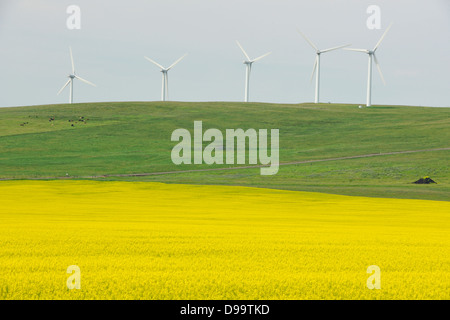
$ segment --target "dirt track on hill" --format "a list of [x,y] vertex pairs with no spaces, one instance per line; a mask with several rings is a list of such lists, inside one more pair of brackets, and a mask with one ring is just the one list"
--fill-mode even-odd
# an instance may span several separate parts
[[[174,174],[193,173],[197,172],[218,171],[248,169],[266,167],[270,165],[252,165],[250,166],[245,166],[222,168],[198,169],[173,171],[157,172],[143,173],[121,174],[110,174],[90,176],[84,176],[74,177],[70,176],[66,177],[50,177],[28,178],[0,178],[0,181],[11,180],[39,180],[74,179],[90,179],[114,177],[136,177],[158,175]],[[418,150],[403,151],[380,153],[376,153],[361,155],[331,158],[308,160],[280,163],[279,166],[293,165],[309,163],[330,161],[334,161],[352,159],[391,155],[417,153],[424,152],[445,151],[450,150],[450,146],[446,148],[441,148]]]

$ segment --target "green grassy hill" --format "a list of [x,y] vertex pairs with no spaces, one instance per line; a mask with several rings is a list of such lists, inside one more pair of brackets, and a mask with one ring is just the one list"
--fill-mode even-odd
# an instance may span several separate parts
[[[0,108],[0,179],[17,179],[59,177],[82,178],[88,176],[143,173],[211,168],[206,165],[173,165],[170,154],[175,143],[170,141],[172,131],[178,128],[185,128],[193,132],[193,120],[203,120],[203,130],[210,128],[226,129],[271,128],[280,129],[280,163],[399,151],[450,147],[450,109],[397,106],[376,106],[360,109],[355,105],[319,104],[278,104],[211,102],[198,103],[176,102],[118,102],[5,108]],[[277,176],[261,176],[259,168],[249,169],[184,173],[138,177],[109,177],[96,179],[121,180],[158,181],[171,183],[222,184],[252,186],[353,195],[450,200],[450,176],[449,169],[450,150],[421,153],[404,154],[281,166]],[[429,176],[439,183],[435,185],[416,185],[411,183],[424,176]]]

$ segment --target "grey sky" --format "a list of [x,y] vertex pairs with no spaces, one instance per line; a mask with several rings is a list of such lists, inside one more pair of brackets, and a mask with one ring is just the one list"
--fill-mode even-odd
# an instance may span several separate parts
[[[95,88],[76,80],[74,86],[74,102],[119,101],[152,101],[161,99],[161,75],[158,68],[144,59],[145,55],[167,66],[188,51],[188,56],[169,72],[170,99],[180,101],[243,101],[244,95],[245,67],[242,63],[245,58],[234,41],[238,40],[252,58],[272,50],[271,55],[254,64],[250,84],[250,101],[286,103],[311,102],[314,98],[314,84],[309,83],[315,56],[314,51],[296,31],[298,27],[321,49],[349,43],[358,48],[372,48],[391,21],[395,23],[377,53],[387,85],[383,85],[375,68],[373,72],[373,103],[438,106],[450,107],[450,0],[388,0],[384,1],[346,0],[193,0],[189,1],[171,0],[90,1],[86,0],[0,0],[0,107],[43,104],[67,103],[69,91],[56,95],[67,79],[70,69],[69,45],[73,49],[76,71],[81,77],[97,84]],[[322,55],[321,68],[321,102],[365,103],[367,74],[367,54],[339,50]],[[381,30],[370,30],[366,27],[367,7],[373,4],[381,7]],[[81,30],[68,30],[66,8],[73,4],[81,7]]]

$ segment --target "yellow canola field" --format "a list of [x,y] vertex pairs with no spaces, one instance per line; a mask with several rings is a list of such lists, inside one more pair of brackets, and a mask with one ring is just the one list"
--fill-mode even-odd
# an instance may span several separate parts
[[[370,198],[240,187],[177,185],[154,183],[75,181],[0,181],[0,299],[450,299],[450,202]],[[80,267],[81,289],[68,290],[66,269],[72,264]],[[379,265],[381,289],[368,289],[366,285],[369,265]]]

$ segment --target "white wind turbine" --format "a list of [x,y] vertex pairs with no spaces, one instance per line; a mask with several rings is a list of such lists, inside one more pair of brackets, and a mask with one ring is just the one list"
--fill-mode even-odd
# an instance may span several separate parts
[[187,53],[184,55],[167,68],[165,68],[161,65],[151,59],[147,57],[143,57],[154,64],[160,68],[162,73],[162,90],[161,101],[165,101],[169,99],[168,75],[168,71],[172,68],[179,62],[187,55]]
[[[316,72],[316,76],[315,91],[315,103],[319,103],[320,79],[320,57],[322,53],[324,53],[342,48],[349,46],[350,46],[350,44],[344,45],[339,46],[322,50],[319,50],[317,46],[301,32],[302,31],[297,30],[302,37],[307,41],[316,52],[316,57],[311,77],[311,81],[312,81],[315,71]],[[317,73],[316,71],[317,67]]]
[[247,59],[243,62],[246,66],[246,73],[245,92],[245,102],[248,102],[249,98],[249,81],[251,70],[252,64],[270,54],[271,54],[271,52],[267,53],[252,60],[245,51],[241,45],[238,41],[236,41],[238,45]]
[[386,35],[392,25],[392,23],[391,23],[375,46],[373,50],[363,49],[346,48],[345,50],[349,50],[353,51],[362,52],[368,54],[369,61],[368,64],[368,74],[367,89],[366,106],[371,106],[371,102],[372,72],[372,58],[374,59],[379,73],[384,85],[386,84],[385,80],[381,71],[381,69],[377,58],[375,54],[376,51]]
[[72,50],[69,46],[71,62],[72,66],[72,73],[68,75],[69,79],[60,90],[57,94],[58,96],[65,88],[65,87],[69,85],[70,83],[70,88],[69,103],[72,104],[73,102],[73,80],[76,79],[77,79],[90,85],[95,86],[97,86],[96,85],[82,78],[75,74],[74,60],[73,59]]

